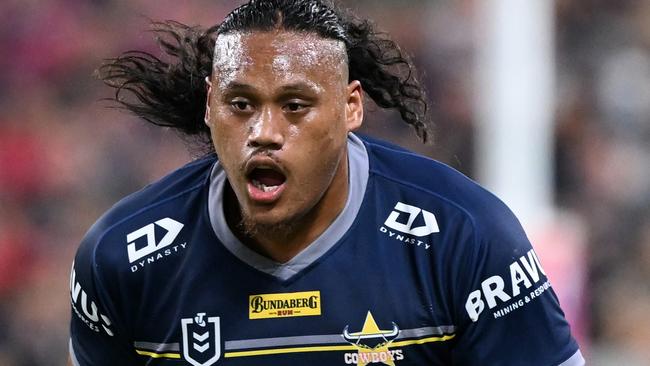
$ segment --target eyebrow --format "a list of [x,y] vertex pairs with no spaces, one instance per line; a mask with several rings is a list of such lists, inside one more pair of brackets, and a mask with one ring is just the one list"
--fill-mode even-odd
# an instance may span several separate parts
[[318,93],[322,88],[315,83],[303,82],[299,82],[281,86],[280,91],[285,93],[296,92],[309,92]]
[[233,81],[224,86],[224,90],[230,91],[233,90],[254,91],[255,89],[254,87],[248,84]]
[[[300,92],[307,92],[318,93],[321,88],[314,83],[306,82],[297,82],[285,85],[284,85],[279,88],[279,92],[283,93]],[[252,85],[235,81],[232,81],[225,86],[224,90],[228,92],[236,91],[253,92],[257,89]]]

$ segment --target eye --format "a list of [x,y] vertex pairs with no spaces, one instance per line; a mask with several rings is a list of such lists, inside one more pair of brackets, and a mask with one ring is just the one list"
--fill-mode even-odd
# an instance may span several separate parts
[[294,113],[300,112],[305,110],[309,105],[303,102],[293,101],[292,101],[285,104],[284,108],[287,112]]
[[231,108],[237,112],[248,112],[252,111],[252,106],[249,102],[248,100],[241,98],[237,98],[235,99],[234,99],[230,102]]

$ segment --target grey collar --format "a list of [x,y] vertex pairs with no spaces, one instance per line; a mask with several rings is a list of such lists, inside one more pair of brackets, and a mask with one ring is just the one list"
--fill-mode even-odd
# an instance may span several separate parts
[[253,251],[238,240],[226,223],[223,206],[223,192],[226,179],[226,175],[221,165],[217,162],[212,170],[210,180],[208,212],[213,229],[217,237],[230,252],[242,261],[255,268],[276,277],[281,280],[287,280],[317,260],[335,245],[339,241],[352,225],[362,204],[367,184],[369,173],[369,167],[368,154],[362,141],[351,132],[348,136],[349,186],[349,194],[344,208],[331,225],[316,239],[292,259],[285,263],[278,263]]

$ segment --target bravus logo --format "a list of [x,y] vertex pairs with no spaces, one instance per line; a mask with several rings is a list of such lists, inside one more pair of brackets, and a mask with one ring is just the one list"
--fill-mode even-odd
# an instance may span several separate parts
[[491,276],[483,280],[478,288],[471,292],[466,299],[465,306],[468,316],[475,323],[486,308],[492,310],[497,307],[501,307],[493,313],[493,318],[499,318],[515,310],[525,306],[550,288],[550,284],[542,267],[539,258],[531,248],[527,253],[511,263],[506,273]]

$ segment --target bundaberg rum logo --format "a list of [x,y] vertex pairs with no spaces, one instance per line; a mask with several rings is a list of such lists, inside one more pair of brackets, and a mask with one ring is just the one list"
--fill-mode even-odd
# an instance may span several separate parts
[[284,293],[270,294],[249,295],[249,319],[260,319],[285,317],[314,316],[321,315],[321,300],[320,291],[309,291],[305,292]]

